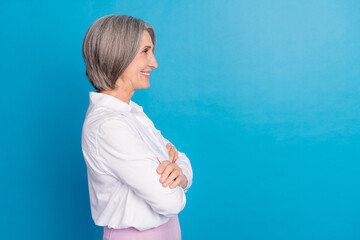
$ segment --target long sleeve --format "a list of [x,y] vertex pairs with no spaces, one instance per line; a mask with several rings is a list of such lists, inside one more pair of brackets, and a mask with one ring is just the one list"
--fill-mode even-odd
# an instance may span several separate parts
[[[104,170],[110,175],[127,185],[140,197],[148,203],[154,211],[167,217],[171,217],[177,214],[184,208],[186,201],[184,191],[180,186],[173,189],[163,187],[159,180],[160,176],[156,171],[159,164],[157,157],[149,148],[138,133],[127,122],[120,119],[108,119],[100,126],[97,137],[98,156],[101,156]],[[185,160],[182,160],[182,165],[187,166]],[[185,159],[186,155],[181,157]]]
[[[186,193],[192,184],[193,178],[193,173],[190,161],[185,154],[179,151],[179,155],[177,160],[175,161],[182,170],[188,181],[188,182],[187,186],[183,189]],[[161,131],[157,130],[155,126],[151,119],[143,112],[141,114],[142,116],[141,121],[143,121],[147,126],[151,128],[151,130],[155,136],[163,145],[164,151],[166,151],[166,144],[170,142],[168,140],[162,136]],[[167,152],[166,153],[168,156]]]
[[[176,161],[176,163],[182,170],[188,181],[188,183],[186,187],[184,188],[184,192],[187,192],[190,187],[191,187],[193,179],[193,173],[190,161],[185,154],[181,152],[176,149],[179,153],[178,158]],[[171,143],[171,142],[162,136],[161,131],[157,130],[158,129],[154,128],[154,131],[158,138],[160,135],[164,145],[166,145],[167,143]]]

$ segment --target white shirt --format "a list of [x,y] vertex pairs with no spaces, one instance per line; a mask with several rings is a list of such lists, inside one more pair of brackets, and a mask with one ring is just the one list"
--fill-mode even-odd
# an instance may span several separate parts
[[190,162],[184,153],[179,152],[179,156],[176,162],[187,178],[188,184],[184,190],[178,186],[173,189],[163,187],[159,180],[161,175],[156,172],[159,165],[157,158],[161,161],[168,160],[169,156],[166,145],[169,141],[162,136],[160,131],[156,129],[152,121],[146,116],[141,107],[132,101],[128,104],[112,96],[96,92],[89,92],[90,103],[82,129],[82,149],[87,168],[90,200],[92,217],[96,225],[119,229],[133,227],[139,230],[144,230],[159,226],[165,223],[172,217],[178,214],[185,206],[186,201],[185,192],[191,187],[193,174]]

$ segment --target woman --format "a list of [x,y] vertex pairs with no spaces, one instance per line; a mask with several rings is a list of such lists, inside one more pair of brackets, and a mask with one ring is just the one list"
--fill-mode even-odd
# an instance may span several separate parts
[[131,98],[136,90],[150,88],[149,78],[151,70],[158,67],[154,54],[156,38],[153,27],[142,20],[127,15],[109,15],[96,20],[87,31],[83,43],[83,55],[86,65],[86,74],[94,88],[99,91],[90,92],[90,103],[82,130],[82,148],[87,167],[89,191],[92,217],[95,223],[100,226],[104,226],[104,239],[118,240],[123,239],[153,239],[162,240],[181,239],[180,227],[177,214],[184,208],[186,201],[185,193],[192,184],[192,169],[189,160],[184,153],[178,152],[174,146],[165,138],[143,111],[142,107],[133,102]]

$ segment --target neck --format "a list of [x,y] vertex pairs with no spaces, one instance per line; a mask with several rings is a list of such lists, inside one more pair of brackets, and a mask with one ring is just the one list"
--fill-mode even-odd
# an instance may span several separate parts
[[129,91],[125,89],[122,89],[118,87],[114,89],[104,90],[99,91],[100,93],[107,94],[111,96],[115,97],[122,101],[127,103],[128,104],[129,104],[132,97],[135,91]]

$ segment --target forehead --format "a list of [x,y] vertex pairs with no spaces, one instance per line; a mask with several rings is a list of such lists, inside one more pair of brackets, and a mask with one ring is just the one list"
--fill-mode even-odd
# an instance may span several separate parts
[[141,46],[143,46],[147,45],[153,47],[153,44],[150,36],[147,30],[144,30],[142,40]]

